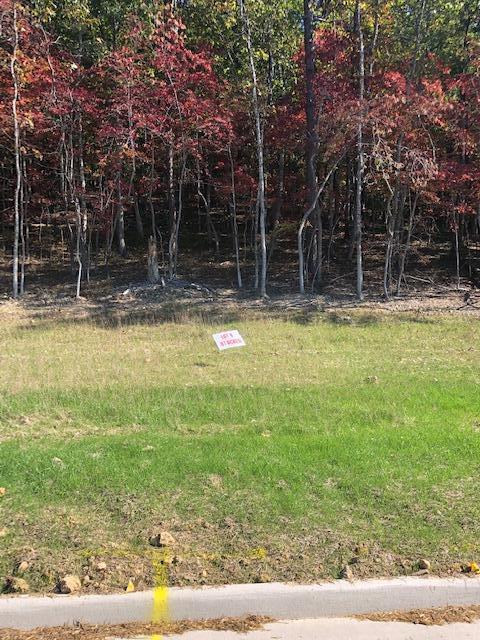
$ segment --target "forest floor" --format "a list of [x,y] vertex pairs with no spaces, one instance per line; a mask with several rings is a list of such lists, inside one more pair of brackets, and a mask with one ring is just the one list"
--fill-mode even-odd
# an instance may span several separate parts
[[[349,291],[303,297],[278,290],[265,302],[211,282],[145,285],[133,267],[129,278],[114,277],[91,286],[82,300],[74,301],[70,283],[61,282],[55,287],[39,285],[20,302],[0,301],[0,484],[6,491],[0,497],[0,588],[12,574],[25,579],[33,591],[52,591],[65,573],[80,576],[84,593],[123,590],[131,578],[137,590],[152,586],[159,556],[167,561],[170,585],[194,585],[276,580],[310,582],[347,575],[358,578],[414,574],[429,564],[431,574],[455,575],[480,558],[478,499],[480,488],[480,355],[477,306],[463,307],[463,292],[445,283],[410,291],[404,298],[387,303],[372,295],[359,307]],[[228,328],[240,329],[247,347],[219,354],[210,334]],[[170,534],[168,555],[150,542],[161,533]]]
[[[365,300],[359,304],[354,292],[354,274],[338,268],[326,275],[321,294],[306,290],[306,295],[299,295],[294,256],[285,250],[273,266],[268,285],[269,299],[261,301],[252,289],[252,264],[244,276],[246,288],[239,291],[235,284],[235,264],[227,255],[213,260],[210,254],[193,254],[184,256],[177,283],[168,282],[152,286],[145,282],[144,256],[134,253],[127,259],[113,258],[108,266],[99,265],[93,271],[90,283],[82,283],[81,300],[75,300],[75,273],[55,263],[31,263],[27,268],[26,293],[20,308],[27,320],[70,322],[92,322],[100,326],[113,326],[139,323],[197,321],[209,323],[236,321],[241,318],[288,318],[300,323],[307,323],[319,313],[326,312],[332,320],[347,321],[349,312],[376,315],[397,313],[418,315],[439,314],[472,317],[480,316],[480,289],[473,288],[467,277],[455,282],[444,248],[442,259],[422,256],[408,272],[400,294],[386,301],[382,293],[381,256],[370,257],[365,270]],[[0,255],[0,304],[8,306],[10,291],[10,266]],[[468,292],[471,296],[468,304],[464,304],[464,295]]]

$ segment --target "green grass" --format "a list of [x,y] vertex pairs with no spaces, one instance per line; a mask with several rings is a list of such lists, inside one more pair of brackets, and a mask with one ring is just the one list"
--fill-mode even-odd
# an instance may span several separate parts
[[[320,318],[306,325],[280,320],[254,320],[236,323],[248,343],[245,349],[218,354],[210,336],[220,326],[167,324],[108,329],[85,325],[32,325],[4,320],[0,340],[0,483],[8,492],[0,501],[0,524],[9,530],[0,541],[0,574],[9,574],[26,552],[36,557],[29,578],[36,588],[52,588],[56,575],[66,569],[80,572],[90,556],[111,558],[112,573],[100,586],[116,588],[149,557],[148,534],[163,526],[175,534],[183,560],[171,571],[171,583],[210,582],[257,579],[262,572],[273,579],[315,579],[336,576],[361,542],[368,551],[352,567],[358,576],[412,572],[419,557],[429,557],[436,572],[454,572],[460,563],[480,558],[478,499],[480,484],[480,350],[476,320],[357,318],[353,324],[339,325]],[[248,559],[254,548],[265,548],[267,557]],[[137,577],[139,584],[148,584],[152,576]]]

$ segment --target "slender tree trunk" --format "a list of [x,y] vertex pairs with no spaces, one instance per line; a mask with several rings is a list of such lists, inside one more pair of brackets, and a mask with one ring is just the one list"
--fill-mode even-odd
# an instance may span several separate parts
[[202,184],[199,163],[197,159],[197,166],[196,164],[197,174],[197,196],[203,203],[205,210],[209,242],[212,238],[215,245],[215,251],[218,256],[220,249],[219,237],[214,224],[211,217],[211,207],[210,198],[208,194],[206,198],[202,190]]
[[[169,272],[170,278],[176,278],[177,272],[179,233],[182,213],[183,201],[183,190],[186,168],[186,157],[184,156],[179,180],[178,191],[178,209],[175,205],[175,196],[173,193],[173,198],[174,204],[172,214],[173,212],[173,217],[171,221],[171,225],[169,245]],[[173,171],[171,171],[171,176],[173,180]]]
[[26,159],[21,155],[21,164],[22,186],[20,194],[20,260],[20,273],[19,294],[22,296],[25,290],[25,271],[28,253],[28,237],[29,233],[28,231],[27,212],[29,197],[28,187],[26,181]]
[[12,109],[14,129],[14,140],[15,172],[16,178],[14,196],[14,227],[13,250],[12,273],[12,293],[14,298],[17,298],[19,294],[19,246],[20,224],[20,200],[22,185],[21,152],[20,133],[20,126],[17,107],[19,98],[19,84],[16,67],[17,63],[19,42],[19,33],[18,28],[16,3],[14,1],[13,6],[13,20],[14,44],[10,62],[10,68],[14,91],[12,102]]
[[234,166],[233,157],[230,144],[228,150],[229,155],[231,176],[232,213],[232,221],[234,245],[235,257],[236,263],[237,285],[240,290],[243,286],[240,262],[239,237],[238,234],[237,206],[236,197],[235,173]]
[[255,266],[254,285],[254,289],[258,291],[260,275],[259,266],[258,241],[259,210],[259,194],[257,188],[257,195],[254,214],[254,221],[252,229]]
[[177,223],[175,233],[175,275],[177,272],[177,266],[179,251],[179,235],[182,217],[183,209],[183,194],[185,178],[186,171],[187,159],[184,154],[182,165],[178,189],[178,208]]
[[175,188],[174,161],[174,153],[173,148],[171,145],[169,148],[168,163],[168,201],[170,221],[172,227],[174,217],[176,219],[176,207]]
[[[20,206],[20,226],[19,224],[20,231],[19,236],[20,234],[20,270],[19,293],[20,297],[24,294],[25,288],[25,276],[26,254],[26,213],[24,193],[24,189],[22,188]],[[25,173],[23,175],[22,183],[24,181]]]
[[283,205],[285,186],[285,151],[282,149],[279,154],[278,161],[278,166],[277,191],[271,217],[271,225],[272,231],[268,248],[268,264],[270,264],[273,254],[275,250],[279,233],[278,226],[280,221]]
[[305,260],[303,242],[303,235],[306,224],[309,218],[315,212],[320,197],[334,172],[345,155],[343,153],[336,161],[326,175],[322,183],[316,192],[314,200],[303,216],[297,233],[297,241],[299,261],[299,274],[300,290],[303,294],[305,290],[305,273],[304,262]]
[[[306,144],[305,149],[306,159],[307,211],[315,204],[313,212],[315,217],[317,230],[317,266],[315,270],[319,282],[321,282],[322,226],[321,211],[316,197],[318,185],[316,170],[316,163],[318,152],[318,144],[316,104],[314,89],[315,69],[314,27],[313,22],[312,0],[304,0],[304,50],[306,109]],[[300,282],[300,292],[305,293],[304,280],[306,274],[304,272]],[[300,262],[304,263],[303,255]]]
[[125,257],[127,252],[126,248],[125,235],[124,205],[121,184],[121,178],[119,173],[117,180],[117,192],[118,196],[117,209],[117,223],[116,227],[117,241],[117,246],[120,256]]
[[274,229],[277,226],[280,219],[283,206],[283,202],[285,189],[285,151],[282,149],[279,154],[278,161],[278,178],[277,191],[275,203],[273,208],[272,217],[272,225]]
[[410,198],[410,213],[409,222],[405,244],[402,252],[400,257],[399,268],[399,273],[397,285],[397,295],[400,295],[402,281],[404,277],[406,261],[407,256],[410,249],[412,235],[416,211],[419,197],[417,192],[412,205]]
[[138,195],[139,194],[135,193],[134,198],[134,202],[135,218],[137,234],[140,241],[143,241],[144,237],[144,232],[143,223],[140,211],[139,200]]
[[169,277],[173,279],[176,275],[175,271],[176,257],[176,248],[175,244],[176,240],[177,214],[177,210],[175,198],[174,175],[174,158],[173,147],[169,146],[169,159],[168,167],[169,165],[168,198],[169,208],[170,226],[169,251]]
[[339,170],[336,170],[332,177],[329,210],[329,237],[327,247],[326,265],[328,273],[330,270],[331,260],[334,254],[335,232],[340,218],[339,213]]
[[264,142],[256,66],[254,56],[249,20],[245,5],[245,0],[238,0],[247,47],[252,79],[252,99],[254,115],[258,166],[258,193],[259,213],[260,255],[260,276],[258,285],[261,298],[266,296],[267,266],[266,225],[267,212],[266,208],[265,183]]
[[[77,233],[80,234],[79,243],[79,249],[81,256],[81,264],[87,267],[83,269],[88,280],[89,278],[90,269],[89,260],[89,254],[87,245],[88,229],[88,213],[86,201],[86,182],[84,160],[84,150],[83,129],[82,114],[80,113],[78,117],[78,168],[80,183],[80,190],[79,199],[81,219],[80,224],[77,229]],[[80,280],[82,276],[80,273]]]
[[368,73],[370,78],[373,76],[378,40],[379,33],[380,19],[380,0],[375,0],[374,9],[375,15],[374,22],[373,35],[372,42],[370,50],[370,60],[369,69]]
[[7,182],[5,176],[2,181],[2,198],[1,207],[0,230],[0,250],[4,252],[6,251],[6,245],[5,226],[6,228],[5,219],[5,213],[7,208],[6,201]]
[[459,230],[460,222],[459,218],[459,214],[455,212],[454,215],[454,234],[455,256],[456,270],[457,290],[461,289],[460,288],[460,253]]
[[387,206],[386,224],[387,236],[387,241],[384,265],[383,284],[384,296],[388,301],[390,298],[391,264],[392,253],[393,251],[394,229],[394,217],[392,213],[392,206],[393,194],[389,200]]
[[131,151],[132,166],[130,176],[128,194],[129,202],[133,192],[133,198],[136,229],[139,240],[143,242],[144,236],[144,231],[142,219],[140,212],[139,201],[138,194],[134,186],[136,175],[136,153],[135,130],[133,122],[133,108],[130,82],[129,81],[127,89],[128,119],[129,135],[128,145],[129,144]]
[[153,202],[153,186],[155,174],[155,156],[154,141],[152,137],[152,143],[150,165],[150,182],[149,186],[148,199],[151,217],[151,235],[156,239],[157,232],[156,231],[156,219],[155,210]]
[[82,275],[83,271],[82,243],[81,239],[82,233],[82,223],[81,206],[78,197],[75,197],[76,223],[76,240],[75,259],[77,263],[78,267],[77,275],[76,296],[77,299],[80,298]]
[[360,1],[357,0],[356,13],[357,29],[359,44],[359,95],[360,109],[359,120],[357,130],[357,158],[356,191],[354,229],[356,257],[356,291],[359,301],[363,300],[363,266],[362,243],[362,198],[364,166],[363,129],[364,102],[365,94],[365,55],[361,8]]

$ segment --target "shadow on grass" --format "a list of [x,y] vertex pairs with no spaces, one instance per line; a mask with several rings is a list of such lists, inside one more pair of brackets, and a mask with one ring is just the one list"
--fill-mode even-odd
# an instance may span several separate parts
[[60,313],[54,311],[45,313],[33,311],[30,321],[20,324],[20,330],[33,331],[80,325],[93,326],[101,328],[120,328],[124,326],[142,325],[146,326],[171,323],[180,324],[190,323],[194,324],[217,325],[221,323],[232,323],[241,320],[241,314],[236,310],[223,308],[219,305],[209,306],[198,304],[191,305],[173,304],[167,304],[161,305],[148,303],[144,305],[129,306],[123,309],[120,305],[104,305],[98,304],[90,308],[81,307],[75,308],[75,302],[64,308]]
[[324,315],[316,302],[306,299],[296,297],[292,299],[280,296],[264,301],[258,299],[255,295],[242,293],[228,298],[217,296],[207,298],[197,298],[181,297],[172,300],[164,299],[143,299],[108,301],[76,301],[71,299],[63,299],[55,305],[46,306],[41,304],[36,300],[25,300],[22,305],[30,317],[19,325],[20,329],[30,331],[58,328],[60,326],[81,325],[94,326],[102,328],[118,328],[122,326],[172,324],[200,324],[210,326],[226,325],[247,320],[269,320],[290,321],[300,325],[314,324]]
[[327,310],[321,317],[327,322],[334,325],[341,325],[354,327],[373,327],[387,322],[401,324],[408,324],[412,323],[416,324],[433,325],[438,324],[438,318],[434,316],[426,315],[410,310],[397,310],[393,313],[386,313],[381,309],[376,312],[366,312],[360,309],[354,309],[349,313],[344,310],[333,311]]
[[32,332],[70,326],[92,326],[105,329],[115,329],[132,326],[149,326],[167,324],[197,324],[209,326],[227,325],[250,320],[268,320],[290,322],[300,326],[308,326],[323,322],[338,326],[348,326],[353,329],[378,326],[386,322],[419,324],[432,326],[439,322],[437,318],[410,311],[398,311],[393,314],[386,314],[381,311],[367,313],[360,310],[336,310],[322,309],[315,305],[303,307],[299,304],[283,303],[276,301],[275,305],[263,303],[254,306],[228,305],[220,300],[211,303],[199,302],[150,303],[127,305],[116,304],[104,305],[100,303],[87,307],[71,302],[60,309],[42,311],[37,307],[24,306],[32,313],[28,320],[19,324],[19,329]]

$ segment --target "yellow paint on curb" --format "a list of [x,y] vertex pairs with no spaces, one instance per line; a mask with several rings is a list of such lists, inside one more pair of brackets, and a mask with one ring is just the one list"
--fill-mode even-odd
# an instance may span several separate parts
[[154,593],[154,605],[153,622],[158,623],[166,621],[168,617],[168,590],[166,586],[160,586],[155,588]]
[[[153,601],[152,623],[159,623],[168,621],[169,616],[168,605],[168,551],[166,548],[159,557],[153,559],[153,564],[155,575],[155,585]],[[151,636],[151,640],[163,640],[161,635],[155,634]]]

